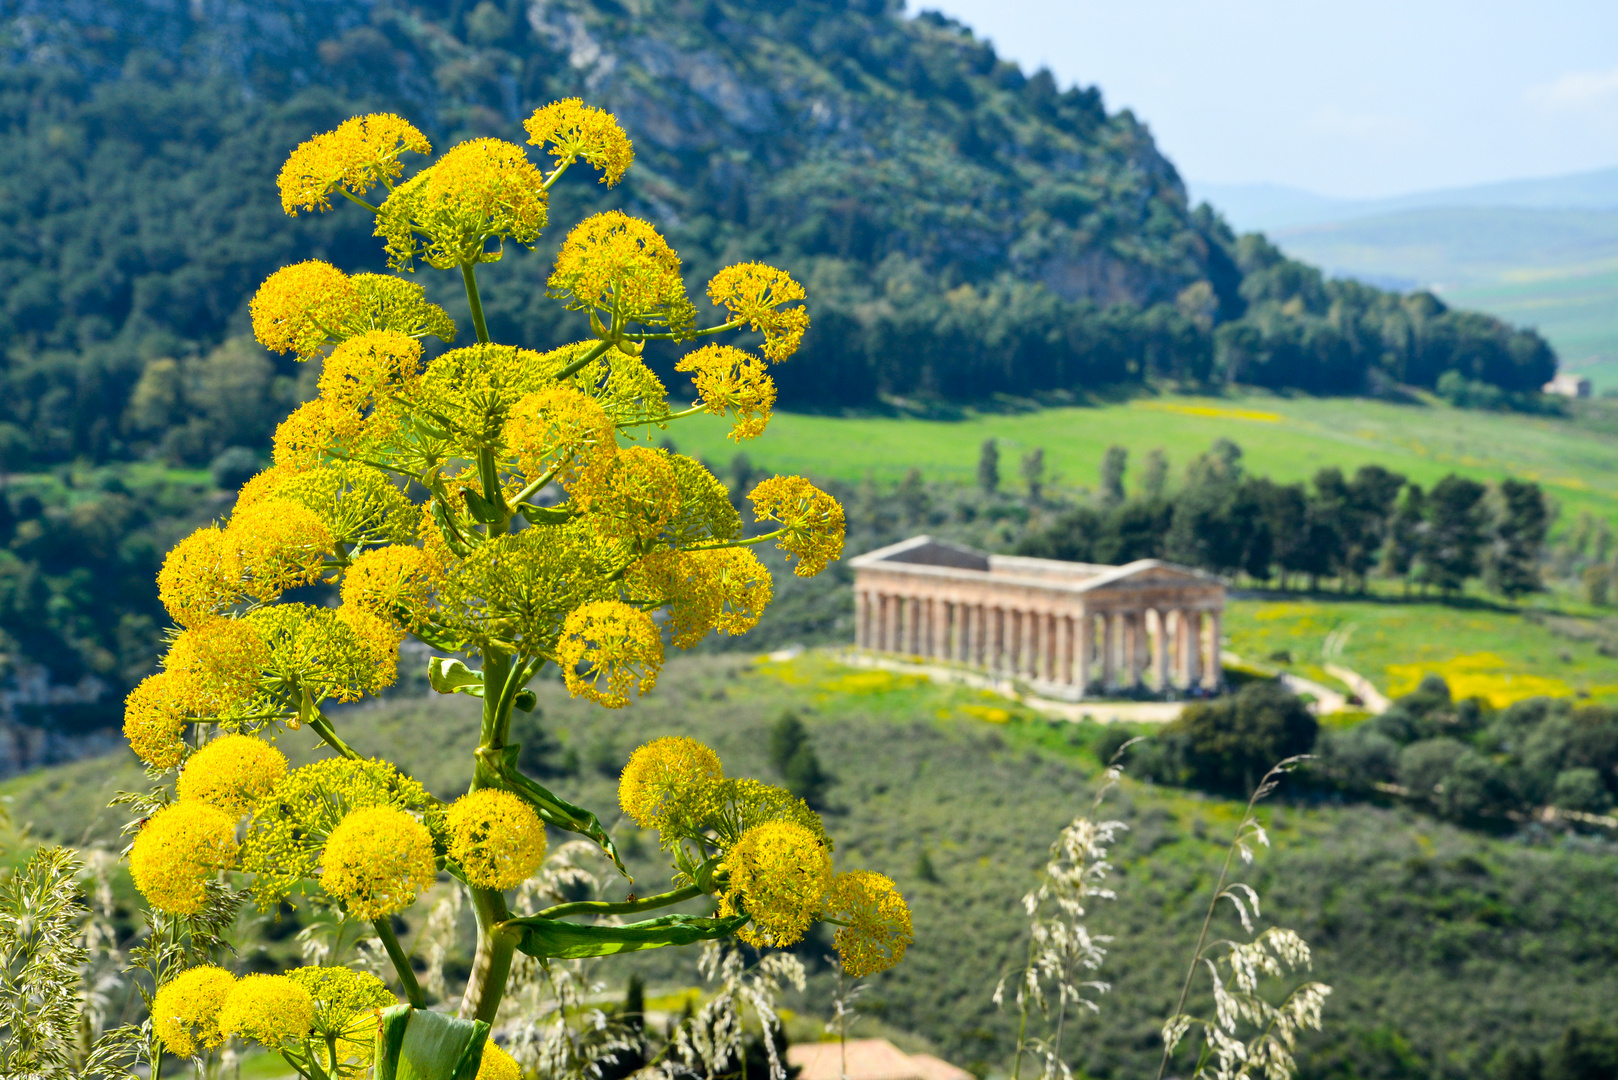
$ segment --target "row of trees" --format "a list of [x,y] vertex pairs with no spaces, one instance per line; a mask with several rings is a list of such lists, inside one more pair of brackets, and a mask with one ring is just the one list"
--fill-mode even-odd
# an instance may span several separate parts
[[[1536,483],[1506,479],[1493,488],[1451,473],[1427,489],[1377,465],[1362,466],[1349,477],[1336,467],[1319,469],[1311,483],[1282,484],[1244,473],[1240,446],[1222,438],[1189,465],[1182,488],[1166,493],[1167,460],[1159,450],[1148,454],[1143,484],[1133,497],[1123,495],[1127,450],[1112,446],[1102,462],[1100,492],[1094,504],[1076,506],[1017,544],[1018,554],[1115,565],[1141,558],[1161,558],[1287,588],[1303,580],[1311,590],[1333,577],[1342,591],[1364,592],[1372,572],[1450,596],[1472,579],[1482,577],[1490,589],[1511,599],[1542,588],[1541,563],[1550,518],[1544,494]],[[998,449],[985,445],[982,461],[997,462]]]

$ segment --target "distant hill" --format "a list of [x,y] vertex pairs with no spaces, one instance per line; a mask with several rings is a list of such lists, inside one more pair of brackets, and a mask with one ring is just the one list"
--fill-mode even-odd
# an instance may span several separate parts
[[1264,229],[1289,255],[1318,266],[1329,275],[1350,277],[1379,287],[1404,290],[1430,288],[1450,302],[1538,329],[1557,350],[1564,368],[1591,376],[1598,388],[1618,387],[1618,168],[1559,177],[1511,181],[1372,200],[1340,200],[1275,185],[1192,185],[1193,196],[1208,200],[1239,228]]

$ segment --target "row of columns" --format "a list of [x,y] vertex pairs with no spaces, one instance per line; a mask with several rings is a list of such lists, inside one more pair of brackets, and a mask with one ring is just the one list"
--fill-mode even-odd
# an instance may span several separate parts
[[1104,690],[1117,691],[1149,685],[1156,690],[1220,687],[1221,611],[1183,608],[1061,612],[866,591],[856,591],[856,642],[860,647],[971,665],[1001,676],[1087,689],[1097,682]]

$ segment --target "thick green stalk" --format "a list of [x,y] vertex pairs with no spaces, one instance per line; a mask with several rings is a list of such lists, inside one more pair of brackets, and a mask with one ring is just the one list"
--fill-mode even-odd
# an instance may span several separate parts
[[458,1015],[462,1018],[493,1023],[503,996],[517,944],[521,936],[520,932],[500,926],[512,917],[502,893],[496,890],[469,886],[477,922],[477,944],[475,957]]
[[536,913],[535,917],[554,919],[576,914],[606,915],[611,914],[629,914],[677,904],[703,894],[702,887],[693,884],[682,888],[642,898],[618,902],[594,901],[580,901],[560,904]]
[[426,1008],[426,1000],[412,969],[409,959],[403,950],[387,918],[375,920],[373,925],[398,975],[401,985],[410,1004],[416,1008]]
[[488,332],[479,292],[475,277],[474,263],[462,263],[460,267],[477,337],[478,343],[487,343],[491,340]]

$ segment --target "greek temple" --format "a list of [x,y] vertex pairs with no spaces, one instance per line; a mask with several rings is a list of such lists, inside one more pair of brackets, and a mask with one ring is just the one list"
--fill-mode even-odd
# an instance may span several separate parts
[[959,665],[1027,683],[1034,692],[1064,700],[1148,690],[1165,695],[1210,693],[1221,688],[1220,639],[1226,589],[1219,578],[1201,571],[1153,559],[1112,566],[989,554],[922,535],[853,558],[857,647]]

